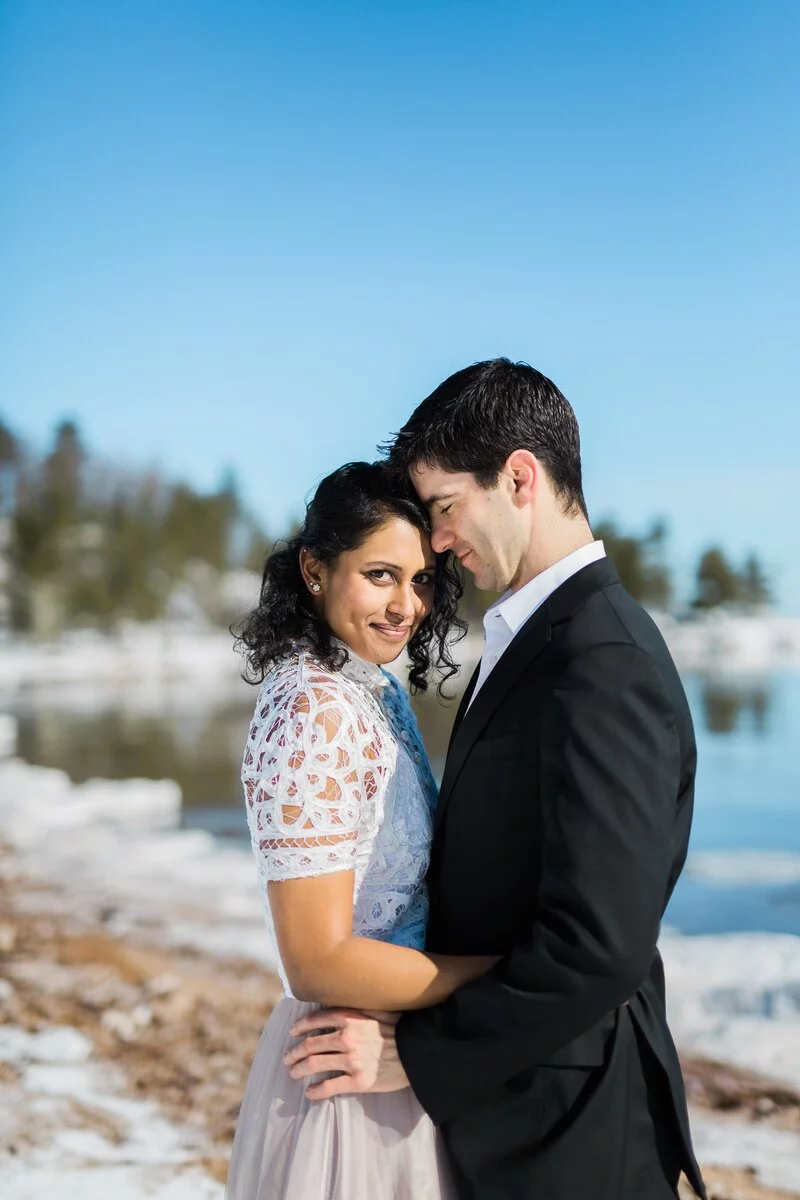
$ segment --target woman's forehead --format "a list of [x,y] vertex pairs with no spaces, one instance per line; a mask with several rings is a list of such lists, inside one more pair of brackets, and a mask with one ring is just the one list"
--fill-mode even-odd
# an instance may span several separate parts
[[408,521],[398,516],[393,516],[376,529],[371,532],[358,549],[360,559],[378,557],[391,562],[390,555],[401,556],[405,559],[430,556],[430,542],[427,534]]

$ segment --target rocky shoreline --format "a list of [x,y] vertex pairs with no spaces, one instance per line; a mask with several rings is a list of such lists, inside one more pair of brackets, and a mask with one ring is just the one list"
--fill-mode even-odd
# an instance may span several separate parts
[[[273,973],[247,959],[222,958],[191,948],[160,944],[157,929],[150,938],[112,936],[100,912],[94,920],[76,917],[64,892],[24,876],[9,847],[0,847],[0,1038],[26,1038],[28,1048],[55,1030],[72,1030],[86,1048],[85,1057],[111,1071],[121,1098],[109,1107],[74,1099],[57,1119],[84,1136],[82,1174],[108,1171],[103,1145],[126,1149],[125,1099],[147,1102],[168,1122],[183,1150],[159,1168],[163,1196],[183,1195],[170,1186],[181,1178],[190,1186],[187,1195],[220,1196],[244,1082],[265,1020],[281,989]],[[686,1057],[684,1066],[693,1114],[709,1114],[743,1130],[755,1126],[800,1131],[800,1093],[751,1073],[696,1057]],[[0,1123],[0,1179],[21,1179],[27,1161],[36,1164],[53,1133],[25,1082],[25,1056],[0,1063],[0,1090],[11,1118]],[[746,1169],[705,1167],[712,1200],[787,1200],[800,1194],[766,1188]],[[55,1168],[65,1173],[77,1168],[72,1137]],[[4,1195],[34,1197],[38,1193],[2,1188]]]

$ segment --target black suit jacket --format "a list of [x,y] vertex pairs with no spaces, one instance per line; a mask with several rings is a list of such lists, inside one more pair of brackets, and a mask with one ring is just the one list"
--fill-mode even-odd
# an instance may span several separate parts
[[[624,1161],[633,1161],[635,1140],[651,1138],[645,1107],[657,1125],[657,1155],[667,1173],[682,1168],[702,1195],[702,1181],[692,1152],[682,1077],[664,1011],[664,978],[656,946],[661,918],[685,860],[691,822],[696,755],[692,722],[681,682],[662,637],[644,610],[625,592],[609,559],[602,559],[575,574],[524,624],[467,709],[475,677],[462,703],[452,738],[440,794],[428,881],[430,897],[429,950],[449,954],[502,954],[502,960],[488,975],[456,991],[444,1004],[404,1015],[396,1029],[400,1055],[416,1096],[443,1131],[462,1197],[496,1200],[505,1197],[623,1200],[630,1192]],[[633,1179],[630,1194],[652,1195]]]

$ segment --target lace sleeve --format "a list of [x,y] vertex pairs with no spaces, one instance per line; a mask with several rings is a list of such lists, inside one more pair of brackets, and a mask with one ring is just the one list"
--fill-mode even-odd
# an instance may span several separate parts
[[355,868],[359,847],[374,834],[377,824],[375,799],[383,770],[380,733],[366,721],[334,678],[313,675],[281,682],[263,695],[250,730],[245,756],[243,774],[251,839],[267,881],[312,876]]

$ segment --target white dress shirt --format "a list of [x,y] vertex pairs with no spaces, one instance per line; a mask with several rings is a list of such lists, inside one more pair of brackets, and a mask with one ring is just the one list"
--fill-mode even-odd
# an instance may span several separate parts
[[582,568],[606,556],[603,540],[597,540],[587,545],[579,548],[553,564],[516,591],[508,591],[487,610],[484,618],[485,646],[477,682],[470,701],[470,705],[488,676],[521,627],[556,589]]

